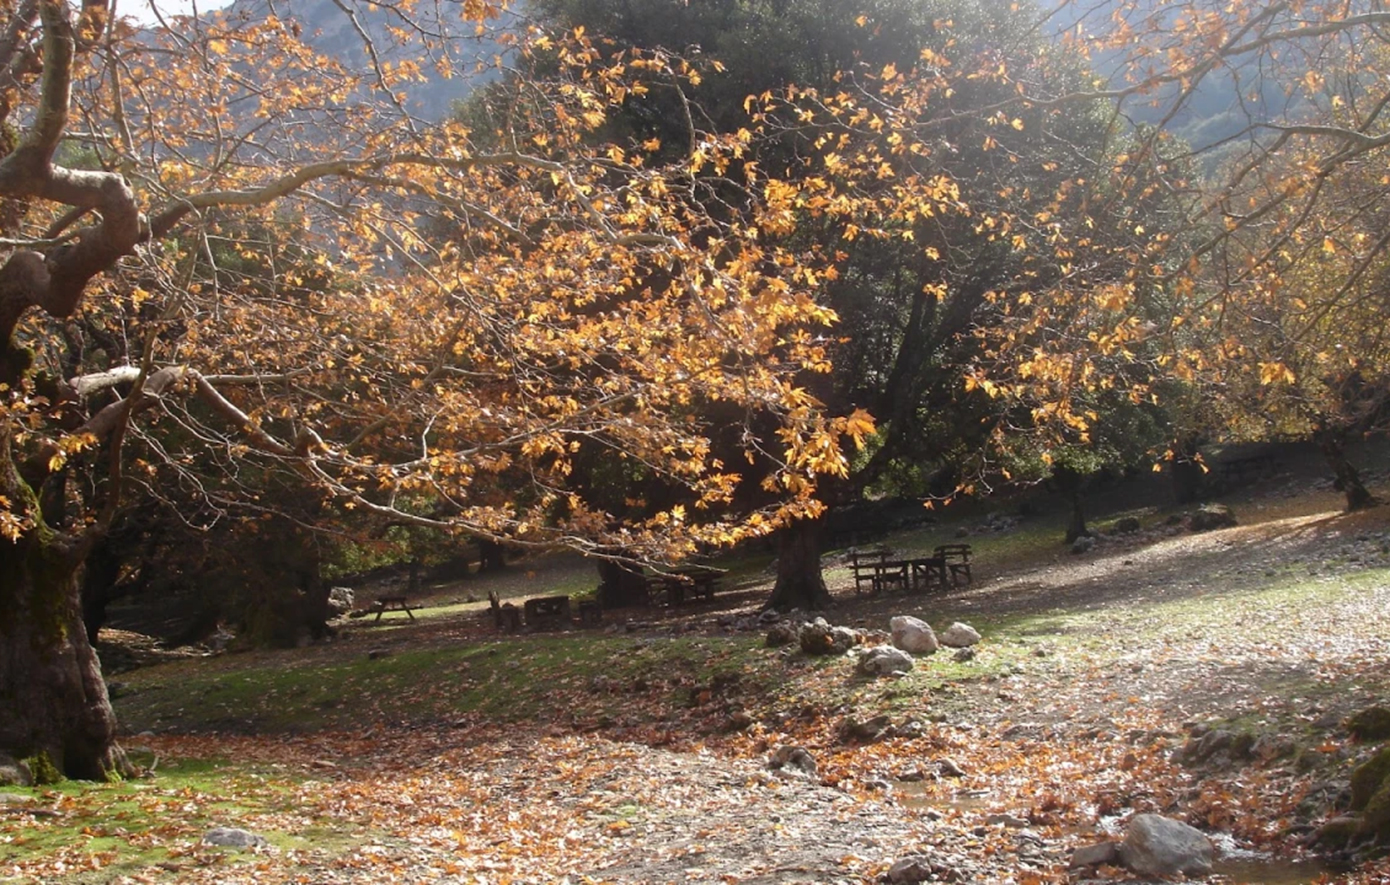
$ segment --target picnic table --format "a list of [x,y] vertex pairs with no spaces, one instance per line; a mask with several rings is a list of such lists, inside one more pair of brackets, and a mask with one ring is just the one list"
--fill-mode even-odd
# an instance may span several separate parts
[[407,601],[408,597],[402,594],[379,596],[369,609],[368,613],[375,612],[376,616],[374,623],[380,621],[384,613],[388,610],[404,610],[411,620],[415,620],[412,611]]
[[851,562],[856,584],[856,593],[863,592],[862,588],[867,584],[873,594],[896,588],[906,592],[910,590],[924,590],[933,584],[945,586],[951,573],[951,564],[948,559],[939,554],[927,557],[893,558],[891,553],[885,550],[861,551],[856,550],[851,553]]
[[526,625],[533,629],[571,623],[570,600],[568,595],[538,597],[527,599],[523,605]]
[[1249,483],[1275,473],[1277,469],[1277,463],[1271,454],[1260,454],[1220,461],[1218,465],[1219,474],[1218,483],[1225,487],[1233,487]]
[[654,592],[664,593],[668,606],[681,606],[686,600],[687,594],[708,600],[712,600],[721,583],[722,574],[719,570],[699,565],[687,565],[648,575],[646,580],[649,593]]

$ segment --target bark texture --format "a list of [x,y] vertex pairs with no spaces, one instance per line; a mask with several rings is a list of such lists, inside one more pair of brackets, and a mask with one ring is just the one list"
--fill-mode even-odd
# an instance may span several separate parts
[[799,520],[783,530],[779,537],[777,582],[766,607],[782,611],[798,608],[805,610],[821,610],[833,604],[833,600],[825,584],[821,566],[824,518],[812,520]]
[[[0,673],[0,750],[20,759],[43,753],[69,778],[98,779],[127,772],[123,754],[115,741],[116,723],[98,661],[83,623],[78,574],[83,555],[60,535],[40,523],[17,540],[0,539]],[[9,439],[0,437],[0,495],[31,503],[30,514],[37,509],[32,494],[20,479],[10,458]]]

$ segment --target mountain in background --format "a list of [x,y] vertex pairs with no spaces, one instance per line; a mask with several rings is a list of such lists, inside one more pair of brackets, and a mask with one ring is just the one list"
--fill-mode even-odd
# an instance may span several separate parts
[[[459,3],[417,4],[412,24],[395,9],[362,0],[236,0],[220,12],[230,26],[261,21],[273,14],[285,22],[298,22],[305,42],[321,53],[337,60],[354,71],[370,72],[371,60],[363,34],[368,35],[379,62],[410,61],[418,63],[427,80],[403,86],[407,109],[424,121],[437,122],[449,116],[455,105],[480,84],[497,77],[495,61],[508,52],[498,37],[519,25],[522,16],[508,12],[502,18],[486,23],[479,33],[476,23],[461,20]],[[432,35],[448,33],[455,35],[445,40],[430,36],[428,50],[416,39],[404,46],[390,33],[393,28],[414,32],[417,26]],[[441,73],[441,62],[453,72],[450,78]],[[438,17],[452,13],[454,17],[441,22]]]

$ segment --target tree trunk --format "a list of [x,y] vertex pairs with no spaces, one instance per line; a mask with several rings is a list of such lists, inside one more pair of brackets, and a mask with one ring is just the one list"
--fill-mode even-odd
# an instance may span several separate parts
[[1087,537],[1091,534],[1087,526],[1084,509],[1084,496],[1079,489],[1071,492],[1071,510],[1068,527],[1065,538],[1066,543],[1070,544],[1082,537]]
[[485,538],[478,541],[480,554],[479,574],[492,573],[506,569],[505,552],[505,546],[495,541]]
[[[0,539],[0,633],[0,729],[0,751],[20,759],[43,753],[67,777],[102,780],[110,775],[127,773],[127,763],[115,740],[116,722],[97,658],[88,640],[82,614],[78,576],[82,556],[41,521],[14,540]],[[21,513],[37,514],[34,498],[14,471],[7,439],[0,442],[0,489]]]
[[813,520],[799,520],[782,530],[779,537],[777,580],[766,607],[782,611],[798,608],[806,610],[821,610],[833,604],[833,600],[824,582],[821,566],[822,536],[824,517]]
[[1346,510],[1350,512],[1365,509],[1376,505],[1378,501],[1365,486],[1359,476],[1359,472],[1347,459],[1344,452],[1342,434],[1324,425],[1315,429],[1314,438],[1325,459],[1335,476],[1335,487],[1344,493],[1346,500]]
[[1176,503],[1181,505],[1194,502],[1200,497],[1204,481],[1204,471],[1201,464],[1197,459],[1198,447],[1195,442],[1184,439],[1176,441],[1173,445],[1174,455],[1171,465],[1172,486]]
[[121,570],[121,561],[112,550],[109,538],[98,541],[92,552],[87,556],[80,591],[84,625],[89,643],[93,645],[97,643],[100,629],[105,625],[107,618],[107,606],[123,594],[118,586]]
[[1091,534],[1086,524],[1084,508],[1084,495],[1089,477],[1072,468],[1064,466],[1056,469],[1053,478],[1057,487],[1069,501],[1070,513],[1064,542],[1070,544],[1082,537],[1086,537]]
[[600,605],[605,609],[610,609],[646,605],[648,600],[645,576],[639,571],[623,563],[600,559],[597,563],[600,581],[597,594]]

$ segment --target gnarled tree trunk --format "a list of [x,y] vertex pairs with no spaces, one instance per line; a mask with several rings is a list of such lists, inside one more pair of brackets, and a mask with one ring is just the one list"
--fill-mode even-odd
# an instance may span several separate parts
[[825,584],[821,567],[822,535],[824,517],[812,520],[798,520],[781,531],[779,538],[777,581],[766,607],[782,611],[798,608],[808,610],[821,610],[833,604],[833,600]]
[[[126,761],[115,740],[116,723],[98,661],[83,622],[78,575],[83,553],[41,522],[14,540],[0,538],[0,674],[0,750],[20,759],[43,753],[67,777],[99,779],[126,771]],[[14,469],[7,433],[0,429],[0,492],[14,502],[30,501],[29,513],[37,517],[37,503]]]

